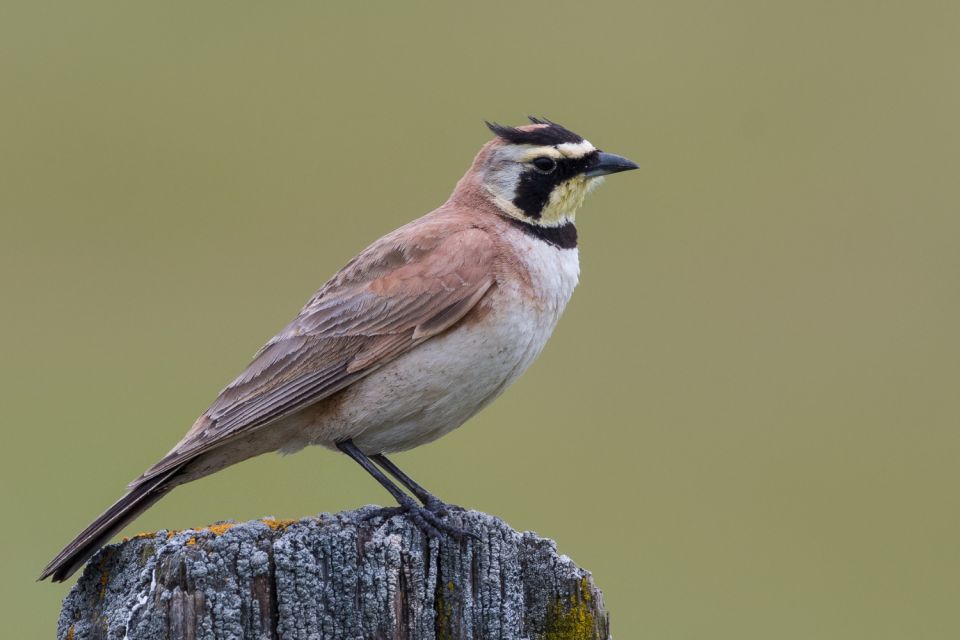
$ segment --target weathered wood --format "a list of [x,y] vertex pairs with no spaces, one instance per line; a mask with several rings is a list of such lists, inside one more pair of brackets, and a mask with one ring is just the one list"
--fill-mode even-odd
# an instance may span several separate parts
[[144,640],[281,639],[411,638],[416,639],[608,639],[608,617],[591,575],[557,552],[555,544],[532,533],[517,533],[499,519],[472,510],[451,515],[482,541],[429,540],[403,517],[369,519],[370,506],[356,511],[283,522],[269,519],[238,524],[220,524],[202,529],[144,535],[107,547],[92,559],[64,603],[57,632],[61,640],[114,639]]

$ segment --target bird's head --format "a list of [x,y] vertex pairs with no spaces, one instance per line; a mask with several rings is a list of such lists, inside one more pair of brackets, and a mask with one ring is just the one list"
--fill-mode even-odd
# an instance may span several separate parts
[[531,124],[518,127],[510,127],[488,122],[487,127],[497,136],[483,147],[462,183],[475,187],[504,215],[522,222],[542,227],[559,227],[574,221],[576,212],[587,194],[602,182],[604,175],[638,168],[635,163],[623,157],[601,151],[584,138],[560,125],[547,120],[530,117]]

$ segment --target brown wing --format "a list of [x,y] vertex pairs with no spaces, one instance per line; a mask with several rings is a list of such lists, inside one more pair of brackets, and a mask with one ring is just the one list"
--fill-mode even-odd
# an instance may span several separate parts
[[354,259],[311,298],[295,319],[259,351],[247,369],[220,393],[219,397],[171,452],[141,476],[134,484],[170,469],[233,438],[262,427],[333,394],[401,354],[455,324],[481,299],[494,282],[495,245],[484,231],[470,227],[450,233],[448,225],[417,226],[415,222],[381,239]]

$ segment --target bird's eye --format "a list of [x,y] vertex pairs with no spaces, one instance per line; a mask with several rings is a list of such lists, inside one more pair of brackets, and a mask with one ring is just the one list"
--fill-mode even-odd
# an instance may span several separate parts
[[532,163],[537,170],[546,173],[552,172],[556,167],[556,161],[549,157],[538,157],[533,160]]

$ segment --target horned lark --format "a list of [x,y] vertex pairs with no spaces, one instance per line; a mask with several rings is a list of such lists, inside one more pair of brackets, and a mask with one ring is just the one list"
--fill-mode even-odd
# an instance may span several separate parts
[[[532,124],[515,128],[487,123],[495,138],[484,145],[448,200],[434,211],[386,235],[356,256],[312,297],[292,322],[270,340],[166,456],[133,481],[123,496],[67,545],[43,571],[41,577],[64,581],[121,528],[178,485],[206,476],[230,465],[270,451],[295,452],[310,444],[347,453],[390,492],[403,512],[428,534],[465,534],[447,521],[447,506],[408,477],[383,455],[429,443],[459,426],[504,391],[537,357],[551,334],[578,281],[579,270],[575,214],[587,194],[608,174],[637,168],[631,160],[599,150],[582,137],[551,121],[530,118]],[[387,474],[420,500],[403,491]]]

